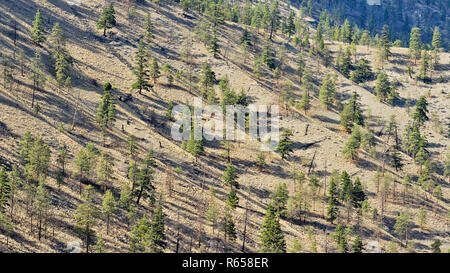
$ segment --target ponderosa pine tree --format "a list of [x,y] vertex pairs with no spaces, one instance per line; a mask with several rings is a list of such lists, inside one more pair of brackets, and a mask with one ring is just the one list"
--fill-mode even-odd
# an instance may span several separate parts
[[378,74],[376,83],[375,92],[377,97],[380,101],[384,102],[388,101],[388,100],[391,95],[392,91],[392,87],[387,74],[382,71]]
[[38,9],[35,15],[34,21],[32,22],[31,37],[32,42],[40,46],[42,42],[46,41],[46,33],[43,24],[43,18],[41,14],[40,9]]
[[359,98],[359,95],[355,92],[353,92],[352,96],[348,103],[345,105],[343,110],[340,116],[340,122],[341,126],[343,126],[347,132],[350,132],[354,125],[358,125],[362,126],[364,125],[364,121],[362,113],[360,106],[358,102]]
[[319,92],[319,98],[323,105],[328,109],[330,108],[332,104],[336,101],[336,89],[334,83],[331,78],[331,77],[328,73],[322,83],[322,85]]
[[200,73],[200,80],[199,82],[202,86],[202,91],[205,95],[206,93],[206,91],[211,87],[213,87],[216,82],[216,78],[215,73],[211,68],[208,62],[205,62]]
[[166,246],[165,225],[162,200],[161,201],[162,196],[160,196],[160,199],[153,214],[151,223],[150,227],[151,227],[149,239],[148,243],[150,252],[153,253],[162,253]]
[[277,213],[278,214],[282,217],[286,216],[286,207],[289,195],[289,194],[286,183],[282,183],[277,185],[274,191],[271,195],[270,197]]
[[85,148],[80,150],[77,155],[74,162],[75,163],[76,173],[80,175],[80,196],[82,193],[82,182],[86,181],[90,177],[95,165],[97,153],[95,147],[93,143],[88,143]]
[[428,120],[429,119],[427,115],[428,111],[428,103],[425,96],[421,96],[417,102],[416,101],[416,106],[412,116],[413,120],[420,126],[424,124],[424,122]]
[[327,214],[327,218],[325,219],[331,223],[333,223],[337,218],[339,210],[338,206],[339,204],[337,198],[338,198],[337,177],[335,176],[331,176],[330,182],[328,190],[328,197]]
[[239,189],[239,184],[237,181],[238,175],[234,166],[232,162],[229,162],[226,168],[222,177],[222,181],[223,181],[225,185],[230,186],[230,190],[233,188]]
[[238,206],[239,200],[238,196],[237,195],[236,189],[233,187],[232,187],[228,195],[227,194],[226,203],[227,204],[229,208],[234,210]]
[[128,238],[129,250],[132,253],[140,253],[145,252],[148,238],[151,232],[151,223],[147,216],[144,214],[140,220],[133,226],[131,230]]
[[366,81],[372,79],[373,75],[373,73],[369,64],[368,60],[364,58],[361,58],[356,65],[354,72],[353,70],[350,76],[350,80],[351,80],[356,83],[361,83]]
[[350,47],[346,47],[344,54],[337,59],[339,61],[337,64],[339,71],[347,78],[349,78],[350,74],[350,71],[352,68],[351,52]]
[[144,41],[147,46],[148,46],[151,44],[152,40],[155,36],[154,33],[154,27],[151,19],[151,15],[150,12],[147,12],[144,23],[143,28]]
[[346,159],[354,161],[358,158],[358,152],[361,144],[360,133],[358,129],[357,130],[355,126],[350,137],[348,141],[345,145],[342,151],[343,154]]
[[80,234],[84,239],[87,254],[89,251],[89,247],[96,232],[92,229],[97,225],[97,219],[99,215],[99,210],[96,206],[94,202],[94,190],[92,186],[88,185],[83,192],[82,197],[83,202],[76,209],[74,218],[76,223],[75,228],[76,232]]
[[103,145],[105,145],[106,137],[106,133],[109,128],[115,120],[115,99],[111,92],[112,86],[108,82],[104,84],[103,90],[104,88],[103,94],[101,98],[101,101],[98,106],[96,118],[96,121],[102,132],[103,138]]
[[99,179],[104,192],[106,191],[113,179],[113,175],[114,159],[107,151],[101,151],[97,162],[97,176]]
[[290,138],[292,136],[292,132],[290,130],[286,129],[284,129],[281,135],[281,139],[280,139],[277,147],[275,150],[275,151],[280,153],[283,161],[291,152],[292,154],[293,150],[292,149],[293,143]]
[[37,188],[36,189],[36,198],[34,203],[33,204],[33,210],[34,214],[38,217],[38,238],[40,242],[42,236],[43,222],[46,222],[51,204],[50,195],[46,187],[45,180],[41,179]]
[[149,72],[152,79],[155,85],[157,82],[157,80],[161,75],[157,59],[155,58],[153,58],[151,63]]
[[103,31],[103,36],[107,37],[106,36],[106,30],[111,28],[116,25],[115,11],[114,8],[113,3],[110,3],[107,7],[103,9],[101,17],[99,19],[96,24],[97,28],[98,29],[102,29]]
[[142,198],[148,198],[149,202],[151,206],[154,204],[155,200],[154,191],[155,189],[152,183],[154,178],[153,175],[155,171],[152,169],[146,167],[142,167],[144,168],[139,169],[137,175],[136,184],[134,188],[135,189],[136,203],[136,204],[140,204],[139,203]]
[[219,44],[218,34],[218,30],[217,26],[216,26],[212,28],[212,32],[211,37],[208,42],[208,50],[212,53],[214,58],[218,58],[220,53]]
[[352,248],[352,253],[362,253],[364,249],[363,243],[360,236],[358,235],[357,235],[354,241]]
[[409,46],[409,50],[410,58],[413,59],[414,59],[414,63],[415,65],[417,60],[420,56],[422,48],[421,33],[419,28],[417,27],[415,27],[411,29],[410,39]]
[[308,111],[311,107],[309,96],[309,94],[307,90],[304,90],[301,101],[299,102],[298,107],[299,108],[304,111],[305,115],[307,114],[307,109]]
[[432,44],[434,56],[434,63],[437,64],[439,59],[438,53],[440,48],[442,47],[442,36],[439,30],[439,27],[436,26],[434,29],[432,41]]
[[6,208],[9,204],[9,201],[11,189],[8,177],[6,171],[4,167],[1,167],[0,170],[0,213],[5,213],[6,209]]
[[336,242],[338,249],[339,252],[342,253],[346,253],[348,252],[347,235],[344,227],[339,224],[338,224],[335,229],[333,236]]
[[37,137],[30,148],[28,155],[28,162],[25,166],[25,170],[26,176],[28,181],[33,181],[38,182],[42,179],[44,179],[47,177],[48,171],[50,164],[51,151],[47,144],[43,141],[42,137]]
[[279,217],[275,206],[272,202],[268,204],[262,226],[261,227],[261,231],[259,247],[259,252],[266,253],[286,253],[286,242],[280,226]]
[[233,217],[229,208],[225,208],[225,212],[221,222],[221,228],[224,233],[225,241],[226,242],[228,240],[232,242],[236,240],[237,236],[235,224],[233,220]]
[[405,236],[405,242],[407,247],[408,243],[408,234],[412,224],[410,214],[407,212],[402,211],[396,218],[396,221],[394,225],[394,230],[397,235],[401,237],[401,236]]
[[261,62],[267,65],[268,68],[273,70],[274,68],[275,70],[275,54],[272,45],[271,39],[268,37],[267,37],[263,45],[263,51],[260,57]]
[[133,68],[133,73],[136,77],[136,81],[132,86],[133,89],[137,89],[139,90],[139,94],[142,94],[142,90],[147,91],[151,90],[152,86],[149,82],[148,56],[148,54],[146,51],[144,43],[141,39],[138,46],[138,50],[135,57],[135,65]]
[[40,91],[40,85],[44,83],[45,81],[45,77],[44,75],[42,62],[40,53],[37,50],[34,57],[31,62],[31,74],[30,76],[33,81],[33,86],[32,97],[31,108],[34,109],[35,95],[36,91]]
[[385,61],[389,61],[389,58],[392,54],[390,50],[391,45],[391,41],[389,33],[389,27],[386,25],[384,25],[382,30],[381,35],[378,41],[378,48],[379,52],[378,53],[379,59],[383,69],[384,63]]
[[102,205],[102,213],[106,218],[107,230],[107,234],[109,234],[110,221],[112,216],[116,213],[117,213],[117,204],[115,199],[111,191],[112,190],[107,190],[103,198]]
[[302,82],[302,79],[305,68],[305,62],[303,58],[303,54],[300,52],[297,57],[296,60],[297,67],[296,68],[295,73],[299,78],[300,82]]

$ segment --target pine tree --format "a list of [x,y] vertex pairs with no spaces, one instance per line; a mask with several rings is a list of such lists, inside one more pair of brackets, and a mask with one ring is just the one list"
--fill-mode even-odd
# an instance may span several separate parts
[[389,58],[392,54],[390,50],[391,45],[391,41],[389,35],[389,27],[386,25],[384,25],[382,30],[380,39],[378,40],[379,56],[380,61],[383,67],[384,62],[385,60],[389,61]]
[[31,108],[34,109],[35,95],[36,91],[40,91],[40,84],[44,84],[45,80],[43,69],[43,66],[40,53],[36,51],[34,57],[31,62],[31,76],[30,76],[33,81],[33,86],[32,99]]
[[267,207],[265,216],[261,227],[261,231],[259,247],[259,251],[263,253],[286,253],[286,242],[280,226],[279,220],[279,216],[273,203],[269,203]]
[[55,51],[56,52],[60,52],[64,51],[65,47],[66,38],[62,29],[59,23],[55,23],[50,34],[48,38],[48,41],[50,45]]
[[9,201],[11,190],[11,189],[8,177],[4,167],[1,167],[0,170],[0,213],[4,213],[6,211],[6,207],[9,206]]
[[36,45],[40,45],[42,43],[46,40],[46,33],[43,24],[43,18],[41,14],[40,9],[38,9],[35,15],[34,21],[32,22],[31,37],[32,42],[36,44]]
[[155,37],[154,32],[154,27],[151,18],[151,14],[148,12],[147,12],[143,27],[144,33],[144,41],[147,46],[151,44],[153,38]]
[[351,52],[350,47],[346,47],[346,48],[343,55],[341,56],[340,61],[337,61],[339,71],[347,78],[349,78],[350,74],[350,71],[352,68]]
[[415,65],[418,57],[419,59],[421,52],[422,46],[421,37],[421,33],[419,28],[415,27],[413,28],[412,28],[410,36],[409,49],[409,53],[411,58],[414,59],[414,60]]
[[362,240],[361,239],[359,235],[357,235],[354,241],[352,248],[352,253],[362,253],[364,249]]
[[202,92],[206,94],[206,90],[207,90],[211,87],[213,87],[216,82],[216,79],[215,72],[211,70],[211,68],[208,62],[205,62],[200,73],[200,84],[202,85],[203,89],[203,91]]
[[173,108],[173,101],[169,101],[165,116],[166,116],[167,119],[171,121],[173,120],[172,114]]
[[97,239],[97,241],[93,248],[94,248],[94,253],[104,253],[106,248],[106,246],[104,240],[102,236],[99,236]]
[[238,176],[235,168],[234,167],[232,162],[229,162],[226,168],[222,177],[222,181],[223,181],[225,185],[230,186],[230,191],[234,186],[234,188],[239,189],[239,184],[237,181]]
[[425,96],[421,96],[417,102],[416,101],[416,106],[412,116],[414,121],[416,121],[419,125],[423,125],[425,121],[426,121],[429,119],[427,115],[428,111],[428,103]]
[[77,208],[75,212],[75,230],[84,238],[86,249],[86,253],[90,252],[89,251],[89,246],[92,242],[92,238],[95,234],[95,231],[93,229],[97,223],[97,218],[99,214],[99,211],[94,202],[94,190],[92,186],[88,185],[83,192],[82,197],[83,202]]
[[383,102],[386,102],[390,96],[392,91],[391,83],[389,81],[388,77],[386,73],[382,71],[378,74],[376,83],[375,92],[378,99]]
[[301,53],[299,53],[296,59],[296,63],[297,65],[295,73],[299,78],[299,79],[301,83],[303,75],[305,68],[305,62],[303,58],[303,54]]
[[355,182],[354,180],[353,186],[351,192],[353,207],[356,208],[362,208],[362,205],[363,203],[366,199],[366,195],[364,191],[361,183],[359,177],[356,177]]
[[123,208],[128,209],[131,203],[133,197],[133,193],[128,183],[125,183],[125,184],[121,190],[120,197],[118,203],[119,206]]
[[360,106],[358,102],[359,98],[358,94],[355,92],[353,92],[352,96],[348,103],[348,104],[345,105],[340,117],[340,122],[341,126],[343,126],[347,132],[350,132],[352,128],[354,125],[358,125],[363,126],[364,124],[362,112],[360,108]]
[[403,165],[402,159],[400,156],[400,149],[399,145],[395,144],[396,145],[391,146],[389,155],[390,159],[391,166],[397,170],[395,171],[397,171],[401,170],[404,164]]
[[209,191],[209,200],[208,209],[206,213],[206,219],[210,222],[211,222],[213,230],[213,235],[214,233],[214,229],[215,229],[219,216],[219,212],[220,214],[219,208],[216,202],[216,195],[215,190],[212,186]]
[[442,36],[439,30],[439,27],[436,26],[434,29],[432,41],[432,45],[434,54],[434,59],[436,65],[439,59],[438,56],[439,49],[442,47]]
[[271,2],[271,4],[269,14],[269,24],[270,32],[269,39],[272,40],[273,33],[276,32],[280,24],[280,16],[279,5],[278,0],[275,0]]
[[102,14],[102,15],[96,23],[97,29],[102,29],[103,31],[103,36],[107,37],[106,36],[106,30],[111,28],[116,25],[115,11],[114,8],[113,3],[110,3],[107,7],[103,9]]
[[226,242],[228,237],[229,242],[230,241],[235,241],[237,237],[236,230],[232,215],[229,209],[226,209],[226,211],[223,218],[222,219],[222,224],[221,226],[224,233],[225,239]]
[[226,202],[229,207],[229,208],[234,209],[238,206],[239,200],[238,196],[237,195],[236,189],[233,186],[230,191],[230,192],[227,197]]
[[292,149],[293,143],[290,138],[292,136],[292,132],[290,130],[286,129],[284,129],[282,133],[281,138],[277,147],[275,151],[280,153],[283,160],[293,151]]
[[43,222],[46,222],[51,204],[49,193],[46,187],[44,179],[40,180],[39,185],[36,190],[36,200],[33,204],[33,212],[37,215],[39,223],[38,226],[38,238],[40,242],[40,240],[42,236],[42,226]]
[[334,83],[331,79],[330,75],[328,73],[322,83],[322,85],[319,92],[319,98],[320,100],[328,110],[336,99],[336,89]]
[[328,196],[327,217],[327,222],[328,220],[331,224],[332,223],[337,219],[338,213],[338,201],[337,199],[338,193],[336,177],[332,175],[330,182],[330,184],[328,190]]
[[275,54],[272,47],[272,43],[270,39],[271,38],[266,38],[266,39],[263,45],[263,51],[260,58],[262,63],[266,64],[269,69],[275,69]]
[[159,68],[158,62],[157,62],[156,58],[153,58],[151,63],[150,70],[149,69],[150,76],[155,84],[157,83],[157,79],[159,78],[161,74]]
[[306,116],[307,113],[307,109],[308,111],[311,107],[310,103],[309,94],[307,90],[304,90],[301,101],[299,103],[299,108],[303,110]]
[[96,121],[100,128],[102,132],[103,138],[103,145],[105,145],[106,132],[115,120],[115,99],[111,92],[111,86],[109,83],[105,83],[104,88],[103,86],[104,91],[97,109]]
[[426,225],[426,221],[427,215],[425,210],[423,206],[419,208],[418,219],[418,223],[420,227],[421,230],[425,230],[424,229]]
[[212,34],[211,38],[208,42],[208,50],[212,53],[214,58],[218,58],[220,51],[219,47],[218,30],[216,25],[212,30]]
[[288,188],[287,190],[287,185],[284,183],[282,183],[277,185],[274,191],[271,195],[272,204],[273,204],[276,210],[277,214],[281,216],[282,217],[286,216],[286,207],[289,195]]
[[[21,183],[22,182],[21,175],[18,169],[17,165],[13,165],[12,170],[8,173],[9,187],[9,197],[10,217],[11,221],[14,221],[14,209],[16,201],[16,199],[19,200],[19,191]],[[7,193],[8,191],[7,186],[6,188],[5,185],[1,186],[0,187],[2,188],[0,191],[1,192]],[[0,193],[0,200],[6,197],[8,197],[2,193]],[[0,202],[0,212],[2,211],[1,207],[2,207],[1,203],[3,202],[1,200]],[[0,181],[0,185],[4,184]],[[1,177],[0,180],[4,180]]]
[[338,224],[335,229],[335,231],[333,235],[337,244],[338,248],[338,251],[341,253],[347,253],[348,251],[348,247],[346,235],[345,228],[339,224]]
[[106,191],[112,181],[113,177],[114,158],[107,152],[105,151],[101,151],[97,163],[97,176],[103,189],[103,191]]
[[142,90],[147,91],[151,90],[152,86],[149,82],[148,58],[148,54],[145,50],[144,42],[141,39],[138,46],[138,50],[135,57],[135,65],[133,68],[133,73],[136,77],[136,81],[132,86],[133,89],[138,89],[140,95],[142,92]]
[[162,199],[158,203],[158,204],[152,217],[150,235],[148,244],[151,253],[162,253],[166,246],[166,237],[164,232],[165,228],[165,222],[164,218]]
[[137,147],[137,137],[132,134],[130,134],[127,138],[126,143],[127,141],[127,146],[129,154],[130,159],[134,160],[135,158],[135,154]]
[[349,79],[356,83],[361,83],[366,81],[372,79],[373,75],[373,73],[369,64],[368,60],[362,57],[356,65],[356,69],[352,72]]
[[405,212],[400,212],[400,214],[396,217],[396,221],[394,226],[394,230],[397,235],[400,236],[405,236],[405,240],[407,246],[408,243],[408,233],[410,228],[412,224],[411,221],[411,217],[409,213]]
[[91,175],[92,171],[94,168],[96,161],[96,152],[95,147],[93,143],[88,143],[85,148],[80,150],[77,155],[74,162],[75,164],[77,174],[81,175],[80,180],[80,193],[81,195],[82,186],[81,186],[83,181],[87,180]]
[[128,240],[129,246],[129,250],[132,254],[133,253],[145,252],[146,247],[148,238],[149,238],[151,231],[151,223],[147,216],[144,214],[140,220],[133,226],[130,232]]
[[29,151],[28,158],[28,162],[25,167],[25,171],[28,181],[32,180],[37,182],[47,177],[48,171],[50,164],[50,160],[51,154],[50,149],[46,143],[45,143],[41,137],[37,137]]
[[427,51],[426,50],[422,50],[421,59],[421,64],[419,72],[418,78],[422,80],[423,82],[428,83],[431,81],[429,75],[428,77],[428,73],[430,68],[430,57]]
[[358,157],[358,152],[361,145],[360,134],[359,130],[358,130],[354,128],[350,137],[348,141],[345,145],[342,151],[343,154],[345,158],[353,161],[357,159]]
[[148,198],[149,200],[150,205],[153,205],[155,200],[154,199],[154,191],[155,189],[152,183],[153,179],[154,179],[153,175],[155,171],[146,167],[143,168],[138,170],[135,188],[135,193],[134,193],[137,198],[136,200],[136,204],[140,204],[139,203],[142,198]]
[[105,217],[106,215],[107,229],[107,234],[109,234],[110,219],[112,215],[114,215],[117,211],[117,206],[116,201],[111,191],[109,190],[107,190],[103,198],[102,207],[102,213]]

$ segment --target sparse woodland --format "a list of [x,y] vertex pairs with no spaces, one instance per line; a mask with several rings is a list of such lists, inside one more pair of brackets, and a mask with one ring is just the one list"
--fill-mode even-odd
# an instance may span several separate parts
[[[47,0],[3,1],[0,7],[0,252],[70,252],[75,241],[85,253],[120,252],[276,252],[331,252],[352,253],[371,252],[367,245],[378,244],[382,252],[450,252],[449,230],[450,218],[450,130],[450,57],[441,16],[433,28],[407,24],[409,36],[405,37],[405,26],[389,26],[395,16],[389,11],[382,26],[345,16],[346,2],[339,7],[317,1],[169,0],[82,1],[78,4]],[[194,124],[188,141],[176,141],[171,136],[174,105],[186,105],[192,110],[194,97],[202,98],[203,105],[218,105],[224,110],[227,105],[280,105],[280,138],[273,151],[262,151],[261,146],[271,144],[271,138],[241,141],[194,139]],[[449,20],[440,1],[414,1],[422,5],[429,4]],[[406,7],[396,5],[402,15]],[[186,111],[181,118],[192,119]]]

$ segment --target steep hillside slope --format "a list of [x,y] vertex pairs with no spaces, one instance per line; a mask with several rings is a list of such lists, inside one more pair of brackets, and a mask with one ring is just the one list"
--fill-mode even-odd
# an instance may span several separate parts
[[[376,136],[376,156],[361,151],[358,162],[346,161],[341,152],[350,136],[341,129],[338,110],[325,110],[315,95],[312,99],[312,107],[306,115],[292,107],[280,106],[281,114],[280,127],[292,130],[293,152],[287,160],[282,160],[278,153],[267,153],[267,165],[262,172],[255,166],[261,142],[248,140],[232,145],[230,156],[238,174],[240,206],[232,213],[237,233],[236,242],[225,241],[223,233],[209,223],[205,216],[211,187],[215,187],[219,208],[224,208],[229,188],[221,180],[228,162],[225,149],[216,141],[205,142],[205,154],[197,160],[169,135],[172,123],[165,116],[169,101],[175,104],[192,103],[194,97],[202,96],[197,82],[203,65],[207,61],[218,78],[229,76],[231,88],[238,92],[242,89],[254,105],[280,105],[280,91],[283,81],[292,81],[291,98],[300,101],[304,88],[295,73],[298,50],[287,35],[274,34],[273,45],[278,52],[283,46],[286,50],[285,72],[278,81],[266,68],[260,78],[253,73],[256,58],[260,53],[265,40],[263,32],[252,31],[252,43],[256,46],[244,63],[239,42],[244,29],[242,25],[226,21],[219,26],[220,56],[216,59],[192,33],[202,17],[194,11],[185,14],[180,5],[170,2],[158,6],[148,3],[136,4],[135,14],[130,18],[127,5],[120,1],[114,1],[117,23],[104,38],[95,25],[104,6],[102,1],[83,1],[75,6],[59,0],[35,1],[18,0],[0,2],[0,42],[3,54],[12,59],[14,45],[13,22],[17,22],[17,49],[23,50],[26,58],[24,76],[20,73],[19,50],[16,54],[13,89],[0,87],[0,164],[10,171],[14,164],[19,165],[19,141],[26,131],[41,137],[50,146],[52,153],[50,170],[47,182],[51,195],[52,209],[46,225],[45,236],[39,240],[35,219],[29,217],[23,180],[21,185],[14,214],[14,228],[6,246],[7,236],[0,234],[0,252],[64,252],[68,243],[82,241],[74,230],[75,210],[82,201],[79,193],[80,179],[75,173],[74,159],[79,151],[90,141],[100,150],[108,151],[116,161],[111,189],[117,200],[123,187],[127,182],[129,159],[126,138],[132,134],[137,138],[137,161],[141,162],[149,150],[153,149],[156,162],[154,184],[157,192],[164,192],[164,211],[166,218],[167,252],[188,252],[240,252],[244,237],[244,223],[246,219],[245,252],[257,252],[260,232],[266,208],[277,185],[284,182],[293,197],[297,188],[291,173],[301,170],[309,176],[317,175],[321,182],[316,201],[310,200],[310,208],[304,220],[281,218],[281,226],[289,249],[296,239],[301,242],[303,252],[309,252],[312,241],[316,241],[318,252],[338,251],[332,237],[336,224],[325,221],[327,182],[332,170],[347,171],[353,179],[360,177],[372,208],[381,209],[380,195],[373,180],[378,168],[384,168],[392,178],[393,186],[384,205],[384,225],[381,229],[369,214],[358,218],[355,212],[347,223],[345,208],[341,206],[340,224],[355,225],[350,242],[359,234],[364,242],[378,240],[385,251],[391,241],[401,242],[394,231],[395,219],[399,212],[407,210],[414,216],[409,239],[415,242],[414,251],[429,252],[431,243],[438,238],[443,242],[443,249],[450,248],[448,224],[449,185],[442,173],[450,139],[437,130],[437,123],[445,125],[450,123],[450,104],[448,87],[450,54],[442,52],[439,69],[433,72],[447,80],[442,83],[425,84],[409,79],[407,72],[407,48],[394,48],[391,62],[384,67],[390,78],[401,83],[398,91],[402,101],[407,98],[415,102],[420,96],[427,95],[430,113],[436,113],[439,120],[426,122],[423,130],[426,134],[432,159],[438,163],[436,183],[442,186],[442,198],[438,199],[417,186],[409,192],[410,199],[406,206],[401,198],[403,176],[409,174],[417,182],[419,168],[411,157],[401,154],[406,166],[399,172],[383,163],[388,139],[383,133]],[[373,92],[375,80],[358,85],[345,78],[332,66],[325,67],[319,57],[304,51],[306,65],[312,73],[314,88],[317,92],[326,74],[337,75],[337,90],[344,103],[355,91],[359,96],[367,123],[374,132],[382,132],[392,115],[396,115],[401,132],[410,119],[406,105],[392,106],[379,102]],[[58,88],[55,79],[47,43],[41,49],[28,41],[31,23],[38,7],[44,17],[45,29],[50,30],[57,21],[67,35],[67,49],[75,61],[71,70],[73,88]],[[151,45],[152,55],[161,65],[169,63],[173,71],[185,71],[172,85],[164,72],[151,91],[140,94],[130,88],[135,80],[132,70],[146,12],[150,12],[155,31],[154,41]],[[106,234],[106,220],[101,216],[94,230],[105,239],[107,252],[128,252],[130,228],[125,209],[113,217],[110,233]],[[96,123],[97,108],[105,82],[111,82],[113,95],[117,98],[116,121],[107,135],[104,148],[101,132]],[[40,52],[45,65],[45,82],[36,93],[35,102],[41,110],[36,114],[31,107],[33,81],[30,77],[30,64],[35,50]],[[58,168],[57,153],[63,146],[68,150],[67,177],[60,188],[56,182]],[[181,60],[184,44],[192,39],[194,83],[191,87],[185,72],[190,68]],[[357,58],[366,58],[375,66],[376,48],[357,46]],[[95,204],[100,208],[104,194],[94,174],[88,183],[95,187]],[[427,211],[427,229],[421,230],[416,221],[420,206]],[[138,214],[151,216],[153,211],[147,199],[138,206]],[[327,42],[333,58],[337,57],[340,44]],[[78,106],[75,128],[71,130],[73,117]],[[282,1],[282,14],[287,13],[287,3]],[[168,190],[168,180],[173,180],[171,195]],[[132,94],[132,100],[121,101],[128,94]]]

